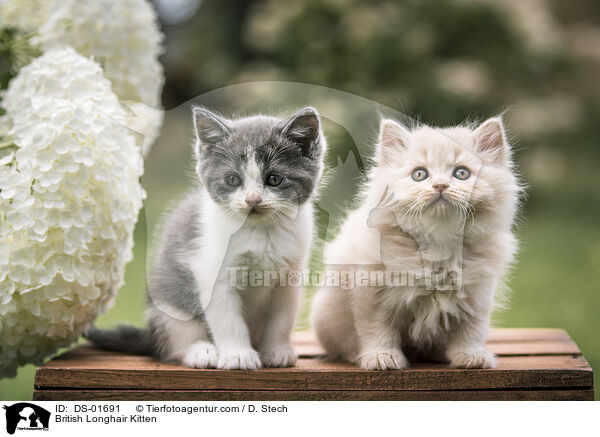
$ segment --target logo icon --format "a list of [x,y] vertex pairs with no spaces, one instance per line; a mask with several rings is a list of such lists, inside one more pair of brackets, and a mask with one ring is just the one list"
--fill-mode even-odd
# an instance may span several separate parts
[[43,408],[34,404],[22,402],[23,403],[17,403],[10,406],[2,406],[6,411],[6,429],[9,435],[14,434],[17,429],[22,430],[48,430],[51,413]]

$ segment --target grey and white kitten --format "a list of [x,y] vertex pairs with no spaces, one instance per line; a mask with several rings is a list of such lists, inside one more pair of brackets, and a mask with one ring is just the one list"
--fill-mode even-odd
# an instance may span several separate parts
[[200,181],[200,186],[177,204],[166,220],[161,239],[155,255],[153,272],[149,282],[148,330],[123,326],[113,331],[91,330],[86,336],[98,346],[135,353],[152,354],[165,361],[173,361],[193,368],[250,369],[293,366],[297,357],[289,341],[301,291],[300,286],[279,282],[280,275],[272,282],[250,286],[237,274],[242,270],[280,272],[301,270],[307,260],[313,233],[313,211],[312,198],[322,172],[323,155],[326,145],[317,111],[309,106],[284,119],[261,115],[231,120],[197,106],[193,109],[196,138],[195,151],[197,159],[196,171]]

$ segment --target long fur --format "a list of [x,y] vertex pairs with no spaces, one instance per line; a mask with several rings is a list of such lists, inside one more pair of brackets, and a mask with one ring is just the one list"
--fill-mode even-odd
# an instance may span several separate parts
[[[517,249],[517,242],[512,232],[521,187],[514,172],[510,149],[500,117],[483,122],[479,127],[467,126],[440,129],[421,125],[409,130],[393,120],[382,120],[375,160],[378,164],[371,172],[359,207],[350,213],[338,236],[327,248],[326,261],[329,269],[362,270],[370,268],[402,272],[421,272],[426,277],[436,273],[458,272],[462,275],[456,287],[440,287],[425,283],[404,284],[400,286],[371,284],[346,291],[339,287],[325,287],[318,292],[313,303],[312,322],[320,340],[331,358],[354,362],[367,369],[407,368],[410,359],[422,357],[451,363],[455,367],[494,367],[495,358],[484,346],[497,290],[501,290],[504,277]],[[461,166],[469,168],[472,174],[469,179],[462,181],[453,177],[453,170]],[[428,169],[429,177],[419,183],[411,177],[414,170],[421,167]],[[433,184],[448,184],[443,201],[435,202],[439,194]]]

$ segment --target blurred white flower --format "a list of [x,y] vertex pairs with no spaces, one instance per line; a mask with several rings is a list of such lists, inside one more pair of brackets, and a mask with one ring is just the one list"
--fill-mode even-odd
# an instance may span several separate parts
[[159,30],[154,11],[150,3],[145,0],[96,0],[92,1],[70,0],[62,0],[54,5],[47,19],[39,29],[38,34],[31,41],[40,45],[43,50],[69,45],[79,53],[93,58],[102,65],[105,75],[112,83],[112,90],[121,100],[135,100],[153,107],[160,106],[160,96],[164,79],[162,67],[157,58],[162,52],[162,42],[163,36]]
[[0,27],[16,27],[26,32],[32,32],[38,29],[44,22],[47,18],[49,12],[59,0],[0,0]]
[[1,132],[4,139],[12,140],[18,149],[0,156],[0,375],[12,374],[20,363],[39,361],[60,347],[70,343],[95,320],[96,316],[110,306],[123,279],[125,265],[132,258],[133,232],[144,194],[139,182],[143,167],[135,134],[121,122],[126,115],[99,65],[69,48],[50,50],[22,69],[10,83],[1,103],[7,112],[0,125],[9,132]]
[[156,108],[160,106],[160,96],[164,80],[163,69],[157,58],[163,51],[162,44],[163,36],[158,27],[156,16],[151,4],[145,0],[6,0],[0,7],[0,24],[18,27],[27,32],[34,32],[31,42],[45,51],[52,48],[71,46],[80,54],[93,58],[103,66],[105,76],[112,82],[112,90],[122,100],[135,100]]
[[148,153],[162,126],[163,114],[160,108],[161,94],[164,78],[163,69],[157,58],[163,51],[162,44],[163,36],[158,27],[156,16],[151,4],[144,0],[51,0],[0,0],[0,26],[16,27],[30,35],[29,42],[35,47],[43,50],[71,46],[79,53],[101,63],[105,76],[112,82],[112,91],[132,108],[136,106],[137,119],[129,118],[126,123],[145,136],[143,147],[144,157]]

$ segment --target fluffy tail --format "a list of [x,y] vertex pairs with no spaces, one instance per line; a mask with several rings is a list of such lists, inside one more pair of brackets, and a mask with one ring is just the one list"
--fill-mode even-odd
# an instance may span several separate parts
[[110,330],[101,330],[94,327],[83,334],[84,338],[88,339],[98,348],[116,351],[126,352],[138,355],[153,355],[153,344],[151,335],[149,329],[142,329],[126,325],[119,325],[116,329]]

